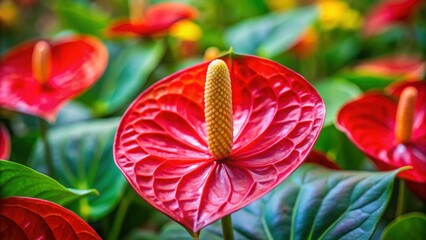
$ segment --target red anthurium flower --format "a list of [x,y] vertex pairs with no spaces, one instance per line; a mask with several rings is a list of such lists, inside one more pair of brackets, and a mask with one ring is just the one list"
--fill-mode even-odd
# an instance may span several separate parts
[[114,23],[109,27],[108,32],[109,35],[148,36],[160,35],[165,33],[172,25],[181,20],[188,19],[193,19],[197,17],[198,13],[196,9],[186,4],[174,2],[166,2],[155,4],[149,7],[144,11],[145,0],[130,0],[129,3],[130,18],[125,20],[118,21]]
[[426,62],[421,58],[415,56],[401,55],[393,55],[364,61],[357,65],[354,69],[355,71],[367,74],[379,75],[383,76],[400,78],[402,80],[421,80],[424,76],[426,72]]
[[339,129],[346,133],[355,144],[359,148],[370,157],[380,170],[387,170],[396,169],[405,166],[411,166],[412,169],[402,172],[399,176],[408,180],[420,183],[426,183],[426,89],[426,82],[422,81],[406,82],[389,88],[389,96],[374,92],[368,93],[353,101],[345,105],[339,112],[337,121]]
[[0,200],[0,234],[3,239],[79,239],[83,240],[96,239],[101,239],[97,233],[85,222],[75,214],[69,210],[52,202],[40,199],[25,197],[10,197],[1,199]]
[[256,57],[230,53],[217,60],[202,63],[171,75],[155,84],[136,99],[123,116],[115,137],[114,154],[116,163],[137,193],[149,203],[193,232],[197,232],[205,226],[241,208],[264,195],[280,183],[298,167],[309,153],[320,131],[324,120],[325,112],[323,101],[312,86],[302,77],[294,72],[272,61]]
[[57,113],[61,106],[68,100],[76,96],[92,85],[102,74],[106,66],[108,57],[108,53],[104,45],[98,40],[92,37],[86,36],[73,36],[51,43],[44,41],[36,41],[25,43],[9,51],[0,61],[0,107],[41,117],[54,122]]
[[363,33],[367,36],[371,36],[379,34],[384,31],[391,26],[399,22],[403,22],[409,20],[415,11],[419,8],[422,3],[422,0],[384,0],[374,7],[367,15],[365,19],[363,29]]
[[9,158],[10,150],[10,137],[6,127],[4,125],[0,124],[0,159],[7,159]]

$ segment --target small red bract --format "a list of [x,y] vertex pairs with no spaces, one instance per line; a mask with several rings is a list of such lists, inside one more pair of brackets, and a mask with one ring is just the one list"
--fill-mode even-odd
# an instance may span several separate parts
[[112,23],[108,30],[108,35],[115,36],[155,36],[163,34],[175,23],[181,20],[188,19],[193,19],[197,17],[198,13],[196,9],[188,5],[180,3],[174,2],[165,2],[161,3],[155,4],[147,8],[145,12],[141,22],[136,23],[132,23],[129,19],[122,20]]
[[[355,100],[348,103],[342,108],[338,114],[337,125],[339,129],[346,133],[350,140],[360,149],[372,159],[379,169],[384,171],[397,169],[406,166],[411,166],[413,169],[401,172],[399,176],[408,180],[420,183],[426,183],[426,86],[426,82],[422,81],[415,82],[405,82],[388,88],[390,96],[374,92],[366,94]],[[396,123],[397,101],[402,91],[409,86],[416,88],[418,93],[415,106],[411,140],[409,142],[401,143],[397,141],[395,134]]]
[[106,67],[108,59],[108,53],[104,45],[98,40],[92,37],[86,36],[74,36],[67,37],[56,42],[48,44],[51,53],[49,61],[50,67],[50,73],[44,83],[36,78],[34,71],[34,62],[33,55],[36,41],[25,43],[9,51],[0,61],[0,107],[7,109],[41,117],[51,122],[55,120],[57,113],[62,105],[67,101],[81,93],[93,84],[101,75]]
[[231,79],[234,127],[233,132],[234,140],[232,150],[228,158],[216,161],[208,150],[203,96],[207,69],[210,62],[205,62],[169,76],[155,84],[139,96],[132,104],[124,115],[116,133],[114,148],[114,155],[116,163],[137,193],[149,203],[193,232],[197,232],[205,226],[243,207],[264,195],[280,183],[298,167],[309,153],[321,129],[326,114],[322,99],[311,85],[300,75],[272,61],[252,56],[229,54],[220,58],[227,63]]
[[304,162],[307,163],[313,163],[326,167],[330,169],[336,170],[340,170],[340,167],[334,162],[327,157],[324,153],[314,150],[312,150],[306,158]]
[[10,136],[6,127],[2,124],[0,124],[0,159],[7,159],[9,158],[10,150]]
[[410,19],[415,11],[419,9],[423,1],[421,0],[382,0],[382,2],[373,7],[366,17],[364,22],[363,31],[364,35],[371,36],[379,34],[388,29],[389,27],[398,23],[406,21]]
[[40,199],[25,197],[9,197],[0,199],[0,236],[4,239],[69,239],[79,239],[84,240],[97,239],[101,239],[97,233],[85,222],[74,213],[63,207],[52,202]]

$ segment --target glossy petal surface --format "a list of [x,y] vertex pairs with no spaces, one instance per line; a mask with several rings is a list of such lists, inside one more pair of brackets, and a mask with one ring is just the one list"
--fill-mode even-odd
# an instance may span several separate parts
[[298,74],[274,62],[261,58],[233,54],[222,57],[227,64],[230,71],[233,97],[234,141],[232,152],[228,159],[221,161],[215,161],[209,151],[207,145],[203,98],[206,73],[209,61],[176,73],[160,81],[139,96],[124,114],[116,134],[114,153],[116,163],[138,194],[156,208],[194,232],[222,217],[241,208],[264,195],[280,183],[299,166],[310,151],[319,133],[325,117],[324,105],[319,95],[309,83]]
[[94,230],[74,213],[54,203],[44,200],[33,198],[19,197],[0,198],[0,235],[5,239],[65,239],[101,239]]
[[174,2],[166,2],[164,3],[160,3],[153,5],[146,10],[144,17],[143,22],[136,24],[131,23],[130,20],[122,20],[114,23],[110,26],[109,30],[109,34],[114,35],[130,35],[149,36],[163,33],[170,27],[175,23],[181,20],[186,19],[194,19],[197,15],[197,11],[192,7],[188,5],[180,3]]
[[416,103],[415,118],[413,126],[413,134],[410,142],[403,144],[396,141],[394,132],[395,128],[397,103],[396,99],[385,96],[379,93],[369,93],[345,105],[339,112],[337,121],[339,129],[346,133],[351,141],[372,159],[379,169],[384,170],[390,170],[399,168],[405,166],[411,166],[413,169],[402,172],[399,176],[412,181],[426,183],[426,86],[426,82],[420,81],[411,83],[404,83],[390,89],[394,97],[398,97],[405,87],[410,86],[417,88],[418,92],[418,97]]
[[363,31],[366,36],[370,36],[378,34],[382,32],[391,26],[399,22],[408,20],[416,10],[421,6],[418,5],[422,4],[422,0],[382,0],[382,2],[377,4],[367,15],[364,21]]
[[10,146],[10,136],[6,127],[2,124],[0,124],[0,159],[8,159],[9,157],[11,144]]
[[0,107],[41,117],[51,121],[55,120],[57,112],[64,103],[82,92],[93,84],[101,75],[106,67],[108,56],[107,50],[101,42],[93,37],[83,36],[75,36],[66,38],[50,44],[51,48],[51,75],[46,84],[42,84],[34,78],[32,70],[32,53],[36,42],[31,42],[25,43],[9,51],[0,61]]

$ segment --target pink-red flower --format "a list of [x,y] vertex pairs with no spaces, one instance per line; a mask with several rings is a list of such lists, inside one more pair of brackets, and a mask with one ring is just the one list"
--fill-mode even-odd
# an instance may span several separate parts
[[[337,124],[339,129],[346,133],[350,140],[360,149],[371,158],[379,170],[390,170],[397,169],[404,166],[409,166],[413,168],[400,173],[399,176],[408,180],[420,183],[426,183],[426,82],[422,81],[415,82],[406,82],[391,86],[388,90],[388,95],[376,92],[367,93],[359,98],[348,103],[342,108],[338,114]],[[410,92],[416,92],[415,103],[407,108],[413,108],[414,112],[412,122],[403,120],[401,124],[398,124],[397,112],[400,113],[398,103],[402,92],[407,88],[411,88]],[[399,137],[399,125],[403,127],[409,127],[405,130],[409,137]],[[402,109],[408,106],[402,106]]]
[[188,19],[193,19],[197,17],[198,13],[196,9],[188,5],[175,2],[163,2],[148,7],[145,12],[132,13],[137,16],[132,16],[128,19],[120,20],[111,24],[108,29],[108,35],[115,36],[156,36],[165,34],[171,26],[181,20]]
[[33,41],[22,44],[12,49],[3,56],[0,61],[0,108],[3,108],[45,118],[49,121],[55,121],[58,110],[67,101],[81,93],[93,84],[101,75],[106,67],[108,57],[108,53],[104,45],[98,40],[92,37],[86,36],[70,36],[62,39],[56,42],[49,43],[46,41]]
[[386,30],[390,27],[396,24],[410,20],[415,11],[418,10],[423,1],[421,0],[381,0],[383,1],[373,7],[366,17],[364,22],[363,31],[364,35],[371,36],[379,34]]
[[233,144],[229,157],[216,161],[208,150],[203,96],[208,61],[169,76],[155,84],[136,99],[124,115],[116,133],[114,148],[114,155],[116,163],[136,192],[149,203],[191,231],[197,232],[205,226],[241,208],[264,195],[280,183],[298,167],[309,153],[321,129],[325,115],[325,108],[322,100],[313,87],[300,75],[272,61],[252,56],[238,55],[231,53],[220,58],[226,62],[230,74],[232,88]]
[[403,55],[393,55],[372,59],[366,60],[357,65],[354,69],[356,71],[365,74],[382,76],[394,78],[398,78],[398,80],[403,80],[412,81],[419,80],[423,79],[426,73],[426,62],[421,58],[415,56]]

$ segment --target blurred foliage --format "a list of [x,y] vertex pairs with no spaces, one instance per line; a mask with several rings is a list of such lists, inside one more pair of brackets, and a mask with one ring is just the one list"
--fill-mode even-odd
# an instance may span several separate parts
[[[112,38],[105,34],[106,27],[115,20],[129,17],[128,0],[1,0],[0,5],[0,51],[2,55],[9,49],[23,42],[39,38],[56,39],[69,34],[90,34],[98,37],[106,44],[110,57],[107,69],[99,81],[90,89],[62,109],[56,123],[50,127],[49,132],[59,174],[58,182],[69,188],[76,188],[82,191],[93,188],[100,192],[100,196],[81,199],[68,206],[89,221],[105,239],[165,239],[174,234],[182,234],[182,228],[141,200],[133,191],[113,163],[112,156],[113,137],[118,119],[135,97],[155,82],[179,69],[202,61],[205,50],[210,47],[216,47],[223,53],[232,47],[236,52],[254,54],[272,59],[298,72],[312,83],[324,99],[327,109],[327,117],[315,148],[323,152],[345,170],[374,170],[374,165],[334,125],[337,112],[343,104],[372,89],[380,90],[397,80],[389,76],[367,75],[353,71],[354,66],[366,59],[396,54],[419,56],[424,60],[426,55],[426,4],[421,5],[409,21],[395,24],[382,33],[371,37],[364,37],[362,27],[366,14],[377,1],[361,0],[299,0],[235,0],[231,1],[209,0],[178,0],[198,8],[199,17],[191,23],[177,27],[166,36],[158,37]],[[38,137],[38,124],[36,118],[1,110],[0,117],[11,132],[12,150],[10,160],[31,166],[40,171],[44,172],[42,146]],[[405,233],[408,225],[418,226],[424,223],[425,216],[418,214],[398,219],[385,230],[385,239],[394,239],[392,235]],[[382,231],[394,216],[391,208],[384,216]],[[424,203],[413,207],[413,211],[426,211]],[[217,237],[212,230],[205,233],[207,239]],[[414,195],[410,195],[411,202],[419,201]],[[164,1],[150,0],[149,5]],[[395,193],[391,200],[391,206],[396,197]],[[87,174],[92,178],[85,180]]]

